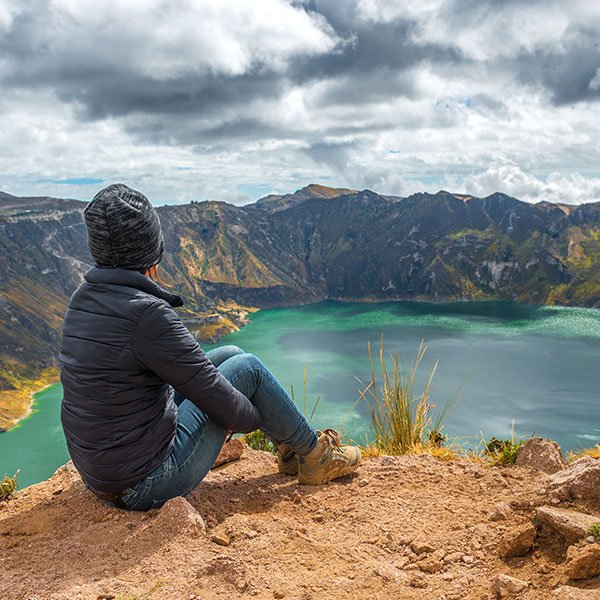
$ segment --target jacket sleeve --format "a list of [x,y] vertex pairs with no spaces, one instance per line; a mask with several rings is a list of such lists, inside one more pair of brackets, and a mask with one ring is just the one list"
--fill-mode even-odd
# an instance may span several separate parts
[[215,421],[229,431],[236,432],[249,432],[258,428],[262,422],[262,418],[257,408],[220,373],[207,357],[192,335],[183,324],[175,311],[164,303],[153,303],[143,313],[137,325],[133,338],[133,351],[144,366],[155,373],[164,381],[172,385],[178,392],[191,401]]

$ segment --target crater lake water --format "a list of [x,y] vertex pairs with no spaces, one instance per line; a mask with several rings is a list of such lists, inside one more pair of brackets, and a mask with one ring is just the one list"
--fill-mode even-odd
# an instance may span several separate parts
[[[251,324],[223,338],[217,345],[234,344],[262,358],[289,391],[293,385],[296,403],[304,410],[303,373],[307,370],[307,413],[311,411],[317,397],[321,397],[312,419],[316,427],[342,427],[347,436],[363,442],[369,432],[368,406],[362,401],[353,409],[362,387],[357,380],[368,381],[370,369],[366,343],[370,341],[376,357],[383,333],[386,354],[397,353],[408,364],[414,357],[422,339],[428,345],[420,377],[421,384],[436,360],[440,360],[431,390],[432,402],[439,407],[458,396],[458,401],[446,424],[445,433],[467,447],[478,448],[482,436],[510,437],[513,420],[516,436],[543,435],[557,440],[565,450],[592,446],[600,441],[600,311],[594,309],[536,306],[494,301],[447,303],[395,302],[365,304],[327,301],[311,305],[264,310],[251,315]],[[61,388],[58,384],[36,395],[34,413],[9,432],[0,434],[0,475],[21,469],[20,482],[23,486],[45,479],[68,458],[59,419]]]

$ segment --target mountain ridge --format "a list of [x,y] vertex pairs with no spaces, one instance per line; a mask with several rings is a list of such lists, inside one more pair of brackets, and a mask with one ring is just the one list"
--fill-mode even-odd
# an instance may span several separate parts
[[[565,209],[566,205],[547,203],[530,204],[499,192],[482,198],[440,190],[434,194],[422,192],[405,197],[386,196],[370,191],[312,185],[286,195],[271,195],[243,207],[217,200],[157,207],[163,227],[167,251],[160,269],[165,285],[175,286],[187,298],[181,317],[200,340],[214,339],[245,324],[248,310],[326,300],[414,300],[507,299],[527,302],[600,307],[600,203],[591,203]],[[92,262],[88,252],[83,217],[84,202],[44,197],[20,198],[0,192],[0,427],[7,427],[19,415],[3,413],[7,397],[38,377],[45,368],[55,366],[62,319],[68,300]]]

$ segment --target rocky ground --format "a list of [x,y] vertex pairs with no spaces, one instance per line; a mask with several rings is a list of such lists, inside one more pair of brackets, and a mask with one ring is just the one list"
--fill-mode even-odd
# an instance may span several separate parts
[[[427,456],[382,457],[365,460],[357,474],[321,487],[298,486],[296,479],[277,474],[274,456],[245,448],[241,459],[214,470],[200,486],[187,497],[173,499],[159,510],[136,514],[108,507],[87,491],[71,465],[64,466],[50,480],[25,489],[0,506],[0,599],[102,599],[127,600],[225,598],[321,598],[484,599],[504,598],[570,600],[600,598],[600,545],[589,533],[589,527],[600,520],[600,461],[587,457],[567,467],[561,461],[539,460],[538,448],[519,462],[529,466],[494,468],[466,460],[443,462]],[[549,474],[533,469],[531,465],[557,473]]]

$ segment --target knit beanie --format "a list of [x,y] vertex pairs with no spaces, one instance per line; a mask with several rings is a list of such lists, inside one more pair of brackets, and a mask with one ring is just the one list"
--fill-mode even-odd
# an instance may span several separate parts
[[119,267],[132,270],[144,270],[160,262],[164,251],[164,242],[159,218],[157,212],[144,195],[122,184],[113,184],[98,192],[84,210],[84,217],[88,235],[88,245],[90,253],[98,266]]

